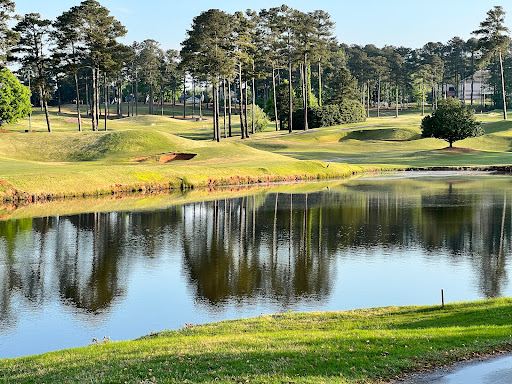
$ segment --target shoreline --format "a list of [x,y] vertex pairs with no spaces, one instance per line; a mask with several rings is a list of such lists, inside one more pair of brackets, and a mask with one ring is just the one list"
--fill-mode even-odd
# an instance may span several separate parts
[[179,330],[152,333],[134,340],[115,342],[108,340],[83,347],[18,358],[0,359],[0,382],[44,382],[48,383],[69,382],[144,382],[148,371],[159,382],[170,382],[179,378],[199,383],[240,381],[278,383],[292,381],[296,383],[326,382],[339,383],[407,383],[407,379],[455,367],[457,363],[512,351],[510,330],[511,297],[479,301],[447,304],[444,309],[439,306],[415,306],[372,308],[337,312],[281,313],[200,325],[187,324]]
[[419,172],[444,172],[448,171],[479,172],[492,172],[498,174],[512,174],[512,165],[480,166],[438,166],[416,167],[394,166],[363,166],[347,164],[348,168],[343,172],[333,172],[329,175],[298,174],[292,175],[281,175],[271,174],[255,176],[245,175],[241,176],[235,175],[228,177],[209,177],[198,182],[188,182],[186,174],[178,178],[178,183],[171,181],[164,183],[152,182],[129,184],[114,184],[96,191],[82,191],[59,193],[36,192],[24,191],[16,188],[5,180],[0,180],[0,199],[0,203],[24,206],[31,204],[49,202],[61,200],[81,199],[110,196],[120,198],[127,196],[141,195],[148,196],[177,191],[182,191],[198,189],[214,190],[220,188],[240,188],[258,186],[271,186],[282,183],[300,183],[329,181],[345,179],[353,176],[378,173],[408,171]]
[[[89,197],[118,196],[137,194],[151,195],[166,192],[192,190],[202,188],[212,190],[219,188],[242,187],[260,185],[266,186],[281,183],[313,182],[343,179],[353,176],[367,173],[403,170],[403,167],[383,166],[363,166],[343,164],[335,164],[330,168],[323,165],[319,168],[320,161],[311,162],[307,160],[304,164],[298,163],[298,169],[314,165],[318,170],[306,170],[300,173],[292,174],[280,174],[278,169],[275,173],[272,168],[258,168],[255,176],[253,169],[247,168],[245,173],[226,172],[222,169],[210,169],[212,173],[222,173],[222,175],[208,176],[194,172],[182,172],[177,176],[173,176],[171,180],[164,182],[158,182],[154,180],[138,183],[106,183],[103,187],[93,190],[81,190],[62,192],[51,192],[51,188],[46,192],[37,192],[18,188],[6,180],[0,180],[0,203],[8,203],[24,205],[69,199],[84,199]],[[203,168],[203,171],[208,171],[208,168]]]

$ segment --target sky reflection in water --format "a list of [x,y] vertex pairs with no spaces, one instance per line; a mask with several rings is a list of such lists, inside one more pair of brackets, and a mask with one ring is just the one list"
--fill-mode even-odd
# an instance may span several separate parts
[[170,207],[152,212],[118,212],[0,221],[0,358],[26,355],[89,344],[93,338],[110,337],[114,340],[124,340],[165,329],[176,329],[187,323],[201,323],[283,311],[339,310],[364,307],[439,303],[442,287],[448,301],[468,300],[512,294],[507,263],[510,251],[511,232],[510,177],[447,176],[443,178],[389,178],[357,179],[314,193],[272,193]]

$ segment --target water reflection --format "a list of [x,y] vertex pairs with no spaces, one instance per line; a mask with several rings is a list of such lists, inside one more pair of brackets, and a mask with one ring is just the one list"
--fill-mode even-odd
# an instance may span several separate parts
[[[233,297],[249,299],[260,296],[277,299],[283,304],[311,298],[318,300],[328,296],[331,290],[332,266],[326,249],[322,250],[320,242],[322,228],[318,220],[322,210],[308,208],[308,195],[270,195],[265,197],[247,197],[216,202],[195,204],[184,207],[182,231],[184,261],[190,285],[194,289],[199,300],[206,301],[212,305],[218,305]],[[274,210],[270,205],[274,202]]]
[[[507,256],[510,250],[511,230],[511,205],[503,188],[493,188],[492,184],[474,186],[452,182],[429,188],[361,181],[346,184],[341,191],[326,190],[307,194],[273,193],[176,206],[153,212],[122,212],[82,214],[77,216],[0,221],[0,333],[25,332],[18,325],[26,313],[43,312],[43,306],[57,303],[81,315],[81,321],[109,322],[120,305],[141,305],[129,292],[136,280],[148,278],[139,270],[174,268],[178,259],[184,284],[195,303],[210,310],[233,303],[243,311],[263,300],[275,303],[274,310],[283,310],[296,303],[309,302],[321,309],[324,303],[343,293],[338,287],[346,277],[339,264],[361,258],[361,282],[376,290],[365,278],[364,263],[379,261],[382,274],[387,274],[387,262],[392,261],[396,254],[408,254],[419,265],[434,265],[442,258],[449,258],[444,268],[457,269],[460,264],[469,263],[477,280],[467,299],[499,296],[508,293]],[[387,259],[375,256],[383,250],[387,252]],[[157,307],[163,303],[157,298],[151,298]],[[158,316],[158,307],[153,315]]]

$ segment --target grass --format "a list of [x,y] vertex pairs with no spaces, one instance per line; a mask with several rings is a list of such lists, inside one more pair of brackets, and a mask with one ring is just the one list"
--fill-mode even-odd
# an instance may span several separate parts
[[[136,207],[149,209],[174,203],[226,196],[234,191],[215,191],[218,185],[237,184],[263,184],[278,180],[305,180],[337,178],[368,170],[394,169],[411,166],[512,164],[512,122],[500,120],[499,112],[477,116],[484,124],[485,136],[456,143],[471,150],[463,152],[443,151],[447,144],[441,140],[421,138],[419,128],[421,117],[416,111],[407,111],[398,119],[391,117],[394,111],[384,111],[381,118],[372,117],[363,123],[317,129],[306,132],[275,132],[272,126],[242,142],[238,137],[229,138],[220,143],[211,142],[211,120],[201,121],[172,119],[167,116],[143,116],[109,120],[107,132],[76,131],[72,106],[66,106],[60,114],[52,110],[54,133],[45,133],[44,116],[37,111],[31,120],[36,133],[23,133],[28,127],[28,120],[6,127],[11,133],[0,133],[0,196],[9,196],[16,191],[37,196],[93,195],[115,191],[159,190],[171,187],[206,186],[210,189],[153,197],[135,196],[114,203],[105,199],[89,200],[91,210],[132,209]],[[139,383],[161,382],[346,383],[376,383],[399,376],[405,372],[426,369],[484,353],[512,349],[511,325],[512,321],[511,299],[497,299],[483,302],[454,304],[442,309],[435,307],[384,308],[336,313],[284,314],[267,315],[252,319],[225,322],[152,335],[139,340],[105,344],[35,356],[0,361],[0,383],[118,382]],[[62,199],[49,205],[34,206],[13,214],[9,208],[0,207],[1,218],[81,212],[85,209]],[[193,160],[164,164],[154,162],[134,163],[131,159],[142,156],[152,156],[169,152],[184,152],[198,154]],[[404,181],[399,181],[396,188],[405,188]],[[250,192],[238,189],[241,195]]]
[[[28,195],[50,195],[54,196],[91,195],[123,189],[137,189],[142,185],[149,185],[157,189],[173,187],[266,182],[282,180],[306,180],[343,177],[361,170],[361,167],[338,164],[328,168],[320,161],[302,161],[250,147],[233,138],[219,143],[214,143],[209,140],[193,140],[183,137],[202,130],[202,122],[177,120],[159,116],[143,116],[109,121],[109,130],[97,132],[76,132],[76,123],[69,123],[69,115],[59,114],[54,110],[51,115],[56,130],[51,134],[44,132],[44,116],[40,113],[35,113],[32,119],[36,133],[23,133],[27,121],[8,127],[13,132],[0,134],[0,178],[3,182],[4,197],[11,191],[5,184]],[[139,164],[129,160],[142,156],[150,156],[170,152],[193,153],[197,155],[193,160],[166,164],[147,162]]]
[[[311,130],[307,132],[297,131],[291,134],[275,131],[271,123],[264,132],[251,135],[250,139],[242,141],[238,136],[239,124],[237,116],[233,117],[233,130],[235,137],[224,139],[220,144],[211,141],[211,116],[206,112],[204,121],[172,119],[169,115],[171,106],[166,105],[165,116],[142,115],[146,107],[140,106],[140,116],[118,119],[112,115],[108,122],[108,131],[91,132],[88,120],[84,119],[84,132],[78,132],[73,106],[67,105],[58,113],[56,109],[52,109],[53,134],[46,133],[44,115],[38,111],[33,114],[32,125],[37,133],[24,133],[28,126],[28,120],[7,127],[12,133],[0,133],[0,180],[3,184],[0,193],[4,198],[16,190],[28,195],[48,196],[91,195],[115,191],[145,188],[149,185],[157,189],[173,187],[267,182],[282,180],[306,180],[343,177],[360,171],[425,166],[476,166],[512,164],[512,121],[502,121],[499,112],[478,115],[487,133],[482,137],[467,139],[456,143],[456,147],[465,147],[466,151],[442,151],[447,145],[445,141],[420,137],[421,115],[415,110],[403,111],[399,118],[394,118],[394,111],[383,110],[381,118],[371,117],[366,122]],[[156,163],[157,155],[171,152],[193,153],[197,155],[193,160],[164,164]],[[138,164],[129,160],[150,155],[153,160]]]
[[482,354],[511,349],[512,299],[495,299],[480,302],[451,304],[443,309],[438,306],[422,307],[395,307],[359,310],[344,312],[262,315],[252,319],[229,321],[199,326],[187,326],[181,330],[153,334],[134,341],[101,343],[87,347],[0,361],[0,383],[51,383],[74,382],[103,383],[212,383],[379,383],[401,376],[406,372],[423,370]]
[[486,134],[482,137],[463,140],[455,143],[456,147],[468,148],[472,151],[461,153],[442,151],[447,145],[445,141],[428,138],[421,138],[420,126],[422,118],[418,112],[409,111],[397,119],[393,117],[370,118],[364,123],[325,128],[314,130],[310,133],[290,136],[276,135],[259,140],[254,140],[247,143],[252,147],[277,153],[303,160],[317,160],[341,162],[360,165],[365,164],[381,165],[385,164],[405,167],[440,166],[479,166],[512,164],[512,121],[502,121],[499,113],[476,115],[482,123]]

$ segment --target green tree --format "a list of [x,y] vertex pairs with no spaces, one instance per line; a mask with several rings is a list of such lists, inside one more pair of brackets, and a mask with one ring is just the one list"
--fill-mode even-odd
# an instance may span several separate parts
[[17,34],[9,28],[8,21],[13,18],[13,14],[15,9],[15,3],[10,0],[0,0],[0,67],[5,66],[11,47],[14,46],[17,38]]
[[5,122],[9,124],[14,123],[27,116],[31,113],[30,94],[28,87],[22,86],[18,80],[8,69],[0,69],[0,125]]
[[91,68],[92,78],[92,92],[93,98],[91,106],[92,118],[92,129],[97,132],[98,128],[100,112],[100,81],[101,77],[100,73],[104,72],[104,86],[106,82],[106,75],[113,67],[117,66],[115,59],[116,52],[121,48],[117,39],[125,35],[126,31],[125,27],[111,15],[110,17],[110,11],[95,0],[85,0],[79,6],[79,10],[81,29],[81,36],[82,50],[87,61],[87,65]]
[[157,41],[151,39],[147,39],[139,43],[134,43],[133,46],[135,48],[137,67],[138,67],[142,78],[149,86],[149,113],[150,115],[154,114],[154,88],[158,80],[161,80],[161,64],[164,59],[165,54]]
[[433,86],[433,71],[431,64],[425,64],[419,67],[415,75],[416,85],[420,90],[421,94],[421,116],[424,116],[425,98],[425,87],[429,88]]
[[322,79],[323,69],[322,71],[323,66],[328,65],[331,57],[336,53],[337,47],[337,42],[333,35],[335,23],[331,19],[330,15],[326,12],[322,10],[317,10],[311,14],[314,21],[315,33],[314,31],[315,39],[314,49],[313,51],[315,60],[318,64],[318,105],[322,107],[323,99],[322,92],[323,88]]
[[[182,44],[182,49],[180,53],[182,60],[182,66],[194,77],[200,77],[205,76],[207,81],[213,83],[214,111],[214,140],[220,141],[219,110],[219,96],[218,87],[220,78],[225,78],[234,71],[234,62],[232,57],[228,53],[232,50],[233,34],[232,26],[238,24],[233,22],[233,18],[228,14],[217,9],[212,9],[203,12],[198,16],[194,18],[191,30],[187,31],[187,37]],[[242,127],[242,138],[247,133]],[[240,12],[239,17],[244,19]]]
[[503,117],[505,121],[507,118],[505,84],[503,68],[503,54],[505,53],[510,42],[510,37],[508,36],[509,30],[504,24],[505,20],[505,12],[501,6],[496,6],[487,12],[487,18],[480,23],[480,28],[471,33],[477,36],[481,36],[478,42],[478,45],[482,53],[481,61],[487,62],[493,58],[498,57],[500,75],[501,77],[501,90],[503,105]]
[[[267,99],[267,104],[275,106],[271,114],[275,116],[279,115],[277,99],[277,84],[276,79],[279,75],[279,71],[285,68],[284,64],[286,53],[284,50],[286,46],[284,39],[285,27],[285,17],[283,7],[275,7],[268,10],[262,10],[259,15],[263,25],[264,52],[263,57],[267,60],[272,71],[272,88],[271,95],[273,99],[271,103]],[[276,131],[279,130],[278,119],[274,119]]]
[[82,126],[80,108],[80,97],[78,77],[78,71],[80,67],[80,59],[77,48],[80,41],[80,34],[81,26],[80,21],[79,8],[76,6],[58,16],[53,25],[53,37],[56,44],[56,49],[54,55],[62,62],[64,74],[65,73],[73,76],[75,83],[76,103],[76,107],[78,119],[78,130],[82,132]]
[[[265,107],[265,113],[272,119],[274,119],[279,122],[280,129],[282,130],[289,122],[289,100],[292,99],[292,108],[299,109],[300,102],[292,88],[292,93],[291,98],[289,92],[290,88],[287,80],[284,80],[277,88],[276,95],[269,98]],[[277,109],[278,112],[277,119],[274,113]],[[277,108],[274,108],[274,99],[277,104]]]
[[477,137],[485,134],[479,122],[477,122],[474,112],[471,106],[462,103],[455,98],[449,98],[439,102],[438,109],[433,112],[431,116],[427,116],[421,121],[422,137],[433,137],[447,141],[452,148],[453,142],[470,137]]
[[470,38],[466,43],[466,49],[470,54],[471,55],[470,62],[469,71],[471,75],[471,84],[470,101],[471,105],[473,105],[474,99],[474,76],[477,70],[477,67],[475,61],[475,54],[477,53],[478,45],[478,40],[475,38]]
[[332,82],[332,90],[333,94],[332,98],[331,103],[338,104],[348,100],[358,100],[357,79],[354,78],[346,67],[340,67],[335,73]]
[[17,44],[12,50],[16,57],[15,59],[26,69],[33,69],[35,73],[32,84],[35,87],[39,90],[40,100],[45,114],[48,132],[51,132],[51,128],[48,107],[48,100],[50,99],[49,78],[48,70],[51,60],[47,53],[50,36],[51,21],[46,19],[41,19],[40,13],[28,13],[17,24],[13,30],[19,34],[19,39]]
[[381,96],[382,82],[385,78],[389,71],[388,64],[386,57],[380,55],[373,58],[372,60],[374,64],[375,68],[375,72],[377,76],[377,117],[380,117],[381,100]]

